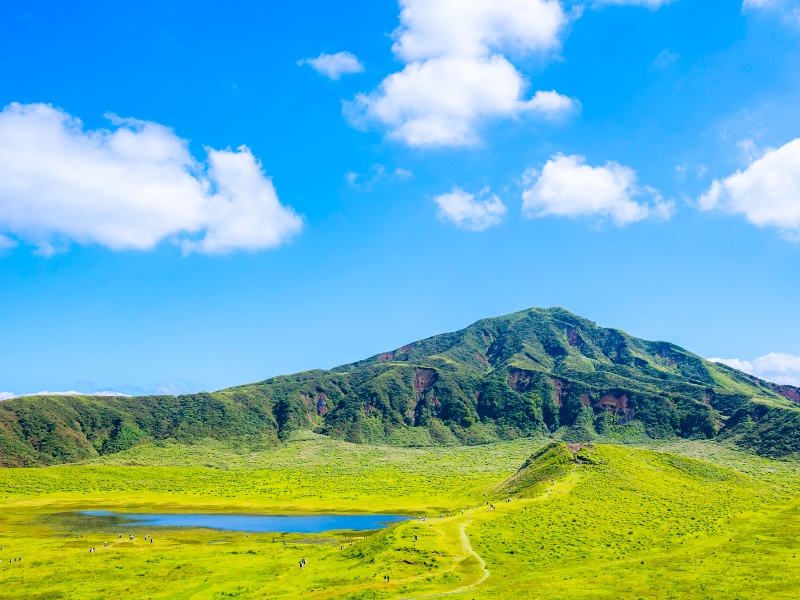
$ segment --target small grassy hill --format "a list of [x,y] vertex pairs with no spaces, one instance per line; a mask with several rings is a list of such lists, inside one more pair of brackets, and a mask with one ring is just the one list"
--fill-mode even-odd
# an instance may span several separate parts
[[577,463],[577,459],[565,443],[554,442],[546,445],[531,456],[519,469],[514,475],[495,488],[500,496],[524,497],[534,497],[540,494],[548,482],[565,477]]

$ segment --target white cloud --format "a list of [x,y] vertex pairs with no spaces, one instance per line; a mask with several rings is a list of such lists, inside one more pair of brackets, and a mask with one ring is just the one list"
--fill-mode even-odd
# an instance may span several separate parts
[[188,151],[188,143],[170,129],[155,123],[109,116],[114,129],[85,131],[80,121],[61,110],[45,104],[22,105],[14,103],[0,111],[0,231],[38,246],[43,253],[52,253],[55,245],[70,241],[86,244],[96,243],[116,250],[149,250],[166,238],[180,245],[185,252],[224,253],[236,250],[259,250],[280,245],[302,229],[302,220],[292,209],[280,203],[271,179],[264,174],[261,164],[244,145],[234,151],[206,148],[208,163],[197,162]]
[[353,171],[345,173],[345,178],[350,186],[359,189],[372,190],[378,183],[389,182],[404,181],[413,177],[413,172],[399,167],[389,172],[384,165],[378,164],[372,165],[368,174],[362,175]]
[[316,58],[309,58],[298,61],[298,65],[308,64],[319,73],[333,80],[339,80],[342,75],[362,73],[365,70],[363,65],[355,55],[349,52],[340,52],[333,54],[322,53]]
[[800,7],[797,0],[743,0],[742,9],[745,13],[751,10],[769,10],[773,11],[790,21],[800,24]]
[[597,6],[609,5],[620,6],[642,6],[654,10],[669,4],[675,0],[595,0],[594,5]]
[[17,242],[5,236],[0,234],[0,252],[10,249],[14,248],[18,245]]
[[507,211],[506,207],[497,195],[490,195],[488,187],[481,191],[477,197],[462,190],[455,186],[450,193],[435,196],[434,201],[438,206],[438,214],[441,219],[454,223],[457,227],[471,231],[481,231],[498,224],[502,221]]
[[721,180],[715,180],[707,191],[699,197],[698,204],[701,210],[719,210],[733,214],[742,215],[752,223],[760,227],[770,226],[779,228],[788,239],[800,236],[800,137],[777,149],[768,150],[745,169]]
[[520,53],[550,51],[560,46],[559,36],[568,21],[559,0],[400,0],[401,12],[400,17],[401,27],[394,33],[396,41],[393,48],[396,55],[407,62],[419,61],[449,55],[478,58],[486,56],[492,52],[507,49]]
[[668,49],[663,49],[659,54],[653,62],[653,66],[658,69],[665,69],[672,65],[679,60],[680,54],[672,51]]
[[770,353],[759,358],[749,361],[738,359],[709,358],[711,362],[721,363],[774,383],[787,385],[800,386],[800,356],[778,353]]
[[[85,380],[77,382],[77,387],[86,395],[103,396],[136,396],[159,395],[180,395],[198,392],[208,389],[203,383],[178,379],[171,381],[166,381],[143,386],[124,384],[115,384],[111,386],[101,386],[91,381]],[[116,391],[104,391],[109,389]]]
[[[605,166],[592,167],[586,164],[583,156],[557,154],[545,164],[540,173],[529,170],[522,179],[532,185],[523,192],[523,214],[530,218],[553,216],[571,217],[596,216],[609,219],[620,226],[650,218],[669,219],[675,206],[670,202],[665,202],[652,189],[638,187],[636,174],[632,169],[613,162],[607,162]],[[645,193],[649,194],[654,198],[651,204],[637,202],[634,198]]]
[[395,34],[394,54],[407,64],[401,71],[391,74],[371,93],[358,95],[354,101],[345,104],[345,114],[355,126],[367,127],[376,124],[387,129],[389,136],[412,146],[461,146],[478,142],[477,127],[483,120],[516,116],[527,113],[546,118],[556,118],[574,109],[576,101],[555,92],[539,92],[526,99],[527,81],[504,55],[548,55],[558,50],[562,33],[570,21],[559,0],[401,0],[400,26]]
[[10,392],[0,392],[0,401],[2,401],[10,399],[15,397],[15,394],[14,394]]

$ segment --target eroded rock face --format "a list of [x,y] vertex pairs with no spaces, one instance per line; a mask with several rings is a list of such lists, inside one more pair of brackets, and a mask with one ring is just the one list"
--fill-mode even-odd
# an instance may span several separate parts
[[327,403],[327,398],[326,394],[322,392],[317,392],[317,398],[316,407],[318,415],[324,417],[329,411]]
[[607,394],[600,398],[596,405],[598,408],[612,412],[623,417],[623,423],[626,423],[633,419],[634,413],[633,408],[628,406],[629,398],[625,393],[618,396],[613,394]]
[[661,359],[666,359],[669,367],[677,365],[677,361],[675,359],[672,355],[670,347],[667,345],[663,345],[657,350],[657,354]]
[[399,349],[393,352],[386,352],[382,353],[377,356],[377,362],[387,362],[406,354],[412,350],[415,346],[415,344],[410,344]]
[[[411,422],[416,424],[418,419],[417,408],[426,393],[430,391],[438,379],[438,374],[434,369],[420,368],[416,368],[413,382],[414,396],[409,405],[406,415]],[[440,402],[434,397],[431,402],[431,406],[439,406]]]
[[415,371],[415,375],[413,385],[414,390],[416,394],[423,394],[431,389],[438,378],[438,375],[436,371],[432,369],[422,368],[417,368]]
[[771,384],[770,386],[774,392],[800,405],[800,389],[793,386],[785,385]]
[[526,391],[531,381],[531,376],[530,372],[519,369],[510,369],[507,381],[509,386],[515,391],[519,392]]
[[570,327],[566,330],[567,340],[571,347],[576,347],[582,350],[585,345],[585,343],[578,332],[573,328]]
[[568,383],[562,380],[553,378],[555,379],[551,379],[551,383],[554,389],[554,400],[557,406],[560,408],[563,406],[563,396],[567,387],[568,387]]

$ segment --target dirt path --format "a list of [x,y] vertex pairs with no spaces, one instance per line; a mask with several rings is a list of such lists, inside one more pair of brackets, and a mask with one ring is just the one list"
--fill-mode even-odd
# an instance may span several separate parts
[[459,534],[465,556],[473,556],[478,562],[482,571],[482,575],[480,579],[474,582],[456,589],[445,592],[441,592],[425,595],[409,597],[400,600],[419,600],[460,594],[476,587],[485,581],[490,575],[485,561],[478,553],[474,551],[466,534],[466,528],[470,521],[464,519],[459,528]]
[[[466,527],[472,523],[467,513],[459,526],[459,535],[465,557],[472,556],[478,561],[482,571],[481,578],[467,585],[449,591],[401,598],[401,600],[419,600],[443,597],[460,594],[475,588],[487,580],[491,574],[485,561],[472,547],[466,532]],[[560,494],[569,493],[580,479],[580,473],[573,471],[564,478],[551,484],[543,494],[535,498],[515,502],[511,505],[499,505],[496,513],[492,511],[492,516],[498,516],[506,513],[510,510],[514,510],[521,505],[547,500],[554,494]],[[481,509],[474,509],[467,512],[474,514],[483,516]],[[453,519],[461,519],[461,516]],[[479,517],[478,521],[483,520]]]

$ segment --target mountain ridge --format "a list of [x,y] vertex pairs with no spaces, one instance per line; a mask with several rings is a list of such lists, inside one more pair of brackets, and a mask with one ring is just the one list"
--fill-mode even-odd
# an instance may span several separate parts
[[123,450],[144,442],[172,439],[188,443],[206,437],[273,445],[293,430],[307,428],[350,442],[404,445],[478,444],[521,436],[544,435],[580,442],[602,437],[622,440],[681,437],[725,439],[764,455],[780,457],[800,454],[800,388],[773,384],[718,363],[712,363],[670,342],[641,340],[619,329],[603,328],[562,308],[536,308],[480,320],[458,331],[436,335],[326,371],[312,370],[202,394],[124,398],[54,397],[18,398],[0,403],[0,466],[20,466],[67,463]]

